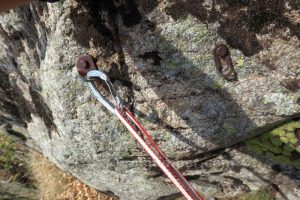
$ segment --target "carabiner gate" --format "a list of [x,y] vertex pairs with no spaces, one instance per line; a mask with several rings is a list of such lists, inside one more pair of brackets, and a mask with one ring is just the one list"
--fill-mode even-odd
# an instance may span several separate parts
[[[84,56],[80,56],[77,61],[77,66],[78,72],[83,79],[87,82],[92,92],[97,99],[99,101],[112,113],[116,115],[115,107],[116,109],[116,107],[120,109],[123,108],[121,101],[114,88],[109,78],[106,73],[99,69],[96,69],[95,63],[90,55],[86,55]],[[116,102],[115,106],[103,95],[101,93],[97,88],[95,84],[93,79],[96,79],[94,78],[98,78],[101,80],[108,86],[109,90]]]
[[[103,71],[99,70],[92,70],[87,73],[87,79],[92,81],[87,82],[91,90],[94,95],[108,110],[114,114],[116,114],[115,107],[120,108],[122,108],[122,106],[120,98],[117,94],[109,78]],[[101,94],[96,87],[92,79],[90,78],[98,78],[104,81],[107,86],[108,86],[109,90],[116,102],[116,106],[114,106],[111,102],[106,99],[106,97]]]

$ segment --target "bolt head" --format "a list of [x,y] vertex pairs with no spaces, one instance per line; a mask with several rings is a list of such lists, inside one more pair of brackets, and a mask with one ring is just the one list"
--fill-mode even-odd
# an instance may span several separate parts
[[229,52],[227,47],[225,46],[227,45],[222,44],[220,46],[219,44],[216,48],[216,50],[215,50],[217,55],[224,58],[224,57],[228,55]]
[[89,71],[96,70],[96,66],[91,56],[89,55],[82,55],[84,56],[79,56],[77,59],[76,65],[78,72],[81,76],[85,77]]
[[88,63],[84,60],[80,60],[79,65],[81,68],[86,68],[87,70],[88,66]]

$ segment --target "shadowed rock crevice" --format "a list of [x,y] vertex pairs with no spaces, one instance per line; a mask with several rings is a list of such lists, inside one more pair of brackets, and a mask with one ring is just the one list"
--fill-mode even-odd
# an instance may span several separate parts
[[117,15],[121,16],[124,26],[131,27],[137,24],[141,21],[141,16],[136,3],[134,0],[120,0],[112,1],[106,0],[102,1],[92,0],[85,1],[81,0],[78,0],[78,5],[72,8],[71,17],[75,28],[73,32],[76,41],[83,46],[90,47],[90,42],[94,43],[94,47],[100,47],[104,49],[109,53],[113,53],[113,52],[118,50],[115,45],[116,41],[115,28],[116,25],[115,22]]
[[71,16],[74,26],[74,39],[79,42],[82,46],[90,48],[101,48],[101,54],[93,55],[98,58],[96,60],[100,65],[102,70],[106,71],[113,82],[118,81],[124,86],[128,88],[127,94],[127,98],[124,99],[127,104],[132,104],[128,107],[132,107],[134,101],[133,96],[132,83],[129,77],[128,71],[128,67],[125,62],[122,48],[120,45],[119,30],[116,19],[120,16],[124,25],[128,27],[132,27],[141,21],[141,16],[138,10],[138,6],[134,0],[108,1],[97,1],[91,0],[89,1],[78,1],[78,5],[72,8]]
[[11,81],[8,72],[4,72],[0,67],[0,75],[1,79],[0,84],[0,99],[1,101],[0,108],[2,112],[0,116],[0,124],[4,124],[8,123],[7,126],[7,130],[12,132],[14,134],[13,130],[8,127],[11,127],[10,123],[12,124],[16,123],[22,126],[26,127],[28,123],[32,121],[31,114],[35,114],[39,116],[44,120],[45,124],[49,131],[49,136],[52,129],[56,130],[56,126],[51,111],[47,105],[44,101],[43,98],[35,88],[37,88],[32,80],[30,85],[29,90],[32,101],[31,103],[23,96],[26,91],[22,91],[20,87],[16,83],[17,79],[23,79],[20,77],[11,77]]
[[31,113],[30,106],[29,108],[27,102],[22,95],[22,93],[13,80],[11,82],[9,79],[9,73],[4,67],[0,68],[0,99],[1,103],[0,106],[0,110],[2,111],[0,115],[0,124],[11,123],[16,123],[22,126],[26,127],[26,123],[32,120],[30,115]]
[[[41,21],[42,12],[40,16],[37,10],[39,9],[43,10],[46,6],[36,1],[35,6],[33,6],[31,10],[30,7],[26,6],[16,8],[17,12],[14,15],[16,16],[11,16],[11,21],[7,24],[2,25],[0,28],[0,34],[5,44],[5,48],[10,52],[9,59],[13,60],[21,55],[21,54],[26,52],[26,49],[30,51],[31,49],[30,56],[34,63],[33,67],[39,68],[40,62],[44,58],[46,49],[45,45],[47,41],[47,38],[44,22]],[[24,21],[19,27],[15,28],[12,26],[22,20]]]
[[137,7],[137,2],[136,4],[135,0],[116,0],[117,4],[118,13],[121,15],[124,26],[129,27],[131,27],[137,24],[141,21],[142,16],[141,16],[139,11]]
[[[7,125],[18,123],[16,124],[26,127],[28,123],[32,121],[31,114],[35,111],[31,103],[24,97],[26,92],[22,90],[18,84],[27,85],[28,83],[20,68],[20,58],[29,62],[31,62],[30,67],[37,70],[40,66],[40,62],[44,59],[46,48],[47,36],[44,30],[39,29],[39,24],[44,28],[44,24],[41,19],[42,13],[38,13],[46,7],[44,4],[35,3],[31,10],[29,6],[25,6],[17,8],[15,13],[13,12],[7,13],[9,22],[7,23],[1,23],[0,30],[1,41],[5,44],[4,47],[7,53],[7,56],[1,60],[0,76],[1,77],[0,82],[1,91],[0,98],[2,103],[1,105],[1,109],[5,114],[0,117],[1,124],[9,123]],[[12,129],[7,126],[7,130],[14,134]],[[43,37],[39,37],[39,31],[42,36]]]
[[72,11],[70,17],[74,25],[74,28],[72,32],[74,35],[74,39],[81,45],[85,47],[90,47],[90,45],[97,47],[101,47],[104,51],[102,56],[107,57],[114,53],[115,49],[115,46],[112,31],[109,27],[108,22],[114,16],[116,11],[114,5],[111,1],[78,1],[78,3],[72,7]]
[[6,124],[4,127],[9,134],[18,138],[22,140],[22,141],[26,141],[27,139],[27,137],[23,134],[19,132],[14,130],[11,124]]
[[262,0],[258,2],[254,0],[247,1],[241,0],[237,0],[231,1],[227,0],[217,1],[212,1],[212,5],[208,6],[206,0],[187,0],[189,1],[172,0],[172,5],[166,9],[166,12],[172,16],[175,20],[186,17],[188,14],[192,15],[204,23],[209,23],[218,22],[220,25],[218,29],[219,35],[232,47],[240,50],[247,56],[251,56],[256,54],[265,47],[260,42],[256,34],[271,34],[276,36],[278,31],[282,31],[288,28],[294,36],[300,38],[300,24],[296,19],[294,23],[285,13],[292,10],[299,11],[299,1],[287,0],[289,1],[281,0]]
[[32,111],[32,113],[38,115],[44,121],[46,128],[47,126],[48,134],[49,138],[51,138],[51,131],[57,131],[57,128],[54,122],[54,118],[53,117],[52,112],[44,101],[43,97],[41,95],[37,89],[35,84],[31,79],[30,84],[29,91],[31,96],[34,107]]
[[[16,119],[10,120],[3,116],[2,120],[12,124],[15,122],[20,123],[26,127],[28,123],[32,121],[31,114],[36,114],[45,120],[48,128],[55,127],[51,114],[50,109],[40,109],[43,108],[47,108],[46,103],[41,103],[43,100],[40,94],[31,90],[32,94],[31,96],[33,102],[30,102],[30,99],[26,99],[26,91],[21,91],[30,84],[22,73],[22,69],[29,63],[23,63],[23,66],[19,65],[20,59],[30,62],[31,68],[38,70],[41,62],[45,56],[47,37],[45,28],[45,24],[41,19],[44,12],[40,12],[47,6],[45,4],[35,3],[31,10],[31,8],[27,6],[19,7],[16,13],[11,13],[9,19],[11,23],[0,25],[0,32],[1,38],[5,45],[5,49],[7,50],[7,57],[1,61],[3,66],[0,70],[1,84],[4,92],[3,96],[4,107],[6,107],[6,113],[8,113]],[[31,81],[31,83],[35,82],[34,87],[38,87],[40,84],[39,80]],[[15,27],[13,27],[21,21],[23,22]]]
[[145,61],[150,60],[152,61],[152,65],[160,65],[162,60],[162,59],[159,55],[160,52],[158,51],[153,51],[149,52],[146,52],[138,56],[141,58]]

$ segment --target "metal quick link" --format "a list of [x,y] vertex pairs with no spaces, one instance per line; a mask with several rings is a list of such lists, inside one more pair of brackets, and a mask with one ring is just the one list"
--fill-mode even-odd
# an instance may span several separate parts
[[109,101],[99,92],[91,78],[98,78],[104,81],[108,87],[110,91],[116,102],[116,106],[118,107],[122,107],[120,99],[116,93],[114,88],[108,76],[103,72],[99,70],[92,70],[87,73],[88,84],[92,92],[97,99],[99,101],[112,113],[115,115],[116,115],[115,106]]

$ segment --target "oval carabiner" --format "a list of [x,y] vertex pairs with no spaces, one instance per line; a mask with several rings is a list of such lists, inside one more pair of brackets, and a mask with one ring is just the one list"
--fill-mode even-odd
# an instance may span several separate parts
[[[120,98],[117,94],[109,78],[106,73],[100,70],[92,70],[87,73],[86,78],[91,81],[89,81],[88,84],[94,95],[108,110],[114,114],[116,114],[115,111],[115,107],[120,108],[122,108],[122,106]],[[107,86],[109,89],[109,90],[116,102],[116,106],[114,106],[111,102],[107,100],[105,96],[100,93],[96,87],[92,79],[90,78],[98,78],[102,80]]]
[[[116,114],[115,109],[115,107],[119,108],[123,108],[121,101],[114,88],[109,78],[106,73],[101,70],[97,69],[96,65],[93,60],[93,58],[89,55],[85,55],[83,56],[79,56],[77,60],[77,69],[80,76],[84,81],[88,82],[88,84],[92,92],[99,102],[100,101],[111,113]],[[94,78],[98,78],[101,80],[106,84],[109,89],[109,90],[116,102],[116,106],[115,106],[103,95],[101,93],[97,88],[95,84],[93,79],[96,79]]]

